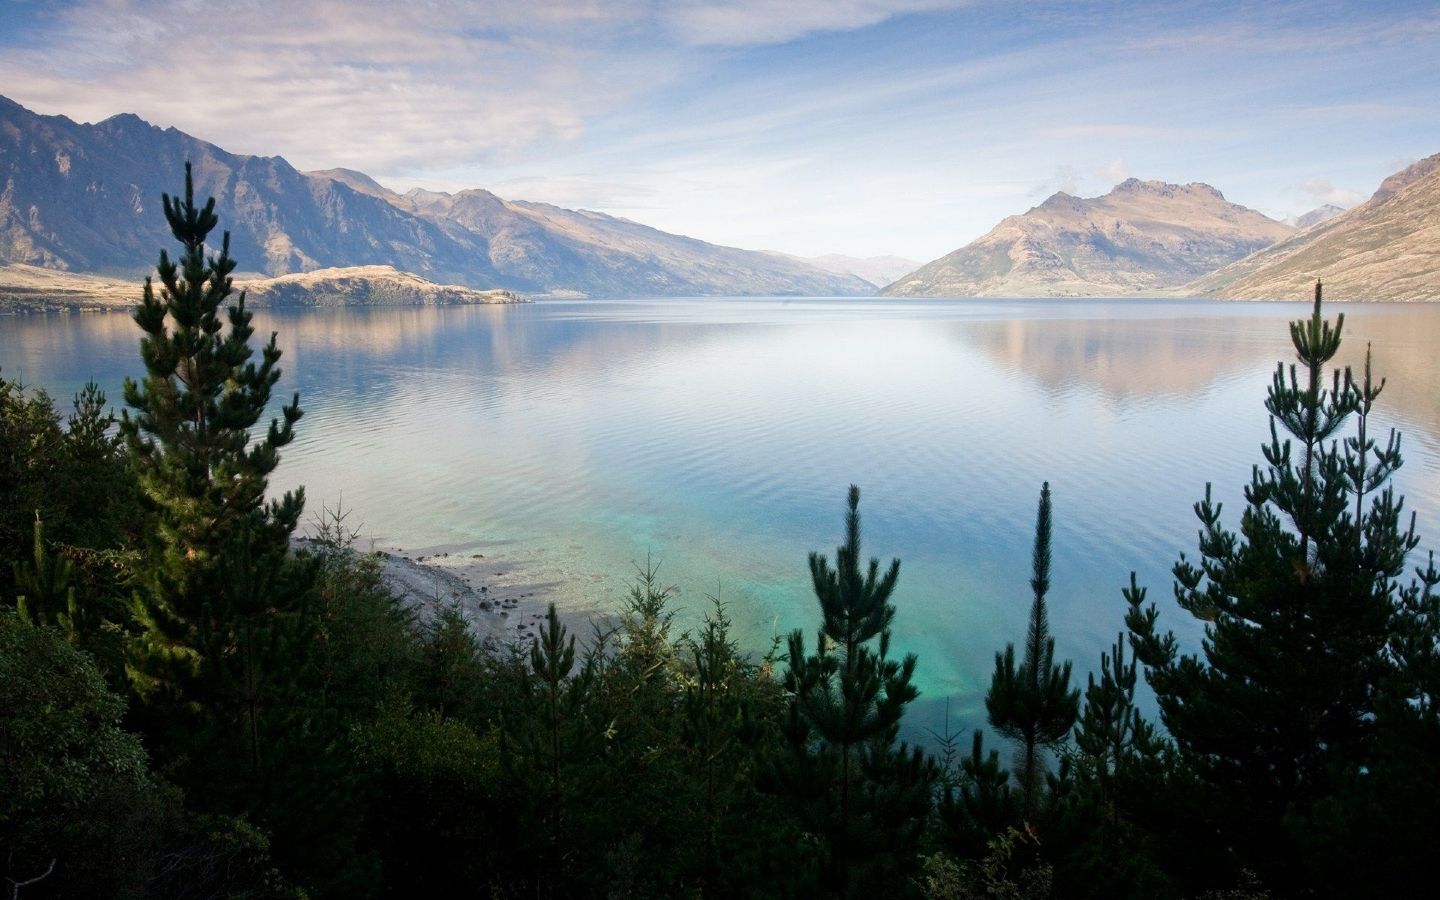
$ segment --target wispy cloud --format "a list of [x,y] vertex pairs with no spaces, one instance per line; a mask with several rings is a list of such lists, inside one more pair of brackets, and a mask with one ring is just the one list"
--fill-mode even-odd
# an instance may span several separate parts
[[1398,167],[1389,162],[1439,151],[1440,10],[1419,0],[1270,0],[1241,4],[1106,0],[641,0],[232,0],[65,0],[18,4],[0,5],[0,92],[38,110],[89,121],[128,111],[243,153],[280,154],[301,168],[355,167],[398,189],[488,187],[505,197],[598,209],[723,243],[817,254],[939,256],[1058,189],[1086,196],[1101,193],[1134,171],[1172,182],[1207,181],[1249,207],[1300,212],[1321,202],[1352,202]]
[[1325,178],[1311,178],[1298,185],[1298,190],[1310,198],[1314,206],[1332,205],[1344,208],[1349,208],[1365,200],[1367,196],[1363,193],[1338,187]]
[[[80,3],[46,26],[37,46],[8,51],[0,59],[0,81],[23,102],[89,120],[125,110],[249,153],[283,152],[302,166],[356,165],[381,176],[409,168],[512,159],[539,144],[577,140],[588,122],[666,76],[661,58],[611,55],[603,44],[575,40],[574,30],[623,23],[631,12],[622,4],[557,2],[486,5],[452,2],[397,4],[382,2],[249,2],[210,12],[187,0],[147,3],[95,0]],[[218,41],[196,39],[211,28],[224,36]]]
[[1179,127],[1133,124],[1075,124],[1040,127],[1034,130],[1035,137],[1040,140],[1051,141],[1095,140],[1126,141],[1138,140],[1153,141],[1161,140],[1170,141],[1186,139],[1194,136],[1198,129]]
[[963,0],[783,0],[679,0],[669,5],[665,17],[670,28],[685,42],[694,45],[743,45],[781,43],[817,33],[851,30],[876,24],[902,14],[951,10],[974,4]]
[[503,180],[492,185],[490,190],[507,199],[520,199],[562,206],[599,210],[623,208],[633,210],[643,210],[652,202],[657,192],[653,186],[642,180],[628,180],[611,176],[583,174],[577,175],[515,177]]

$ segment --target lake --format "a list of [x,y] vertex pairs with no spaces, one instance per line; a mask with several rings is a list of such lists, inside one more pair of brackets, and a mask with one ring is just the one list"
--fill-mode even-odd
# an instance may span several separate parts
[[[1191,508],[1211,480],[1231,527],[1268,423],[1262,402],[1277,360],[1291,358],[1285,322],[1308,314],[1308,305],[1189,301],[676,300],[543,302],[521,306],[370,309],[259,313],[259,332],[279,331],[285,396],[298,389],[305,412],[271,487],[306,486],[311,513],[341,502],[377,543],[410,553],[481,552],[501,570],[520,571],[563,607],[613,609],[647,555],[660,563],[662,580],[677,585],[682,624],[694,623],[714,594],[726,601],[744,647],[762,650],[774,634],[819,623],[805,559],[812,549],[832,554],[841,534],[846,487],[859,483],[866,555],[902,558],[894,645],[919,656],[917,726],[938,727],[950,697],[953,726],[978,724],[995,651],[1024,637],[1035,507],[1042,481],[1052,483],[1055,522],[1051,621],[1059,655],[1074,659],[1080,684],[1122,627],[1122,587],[1133,569],[1167,611],[1162,620],[1193,646],[1200,631],[1172,608],[1169,568],[1182,550],[1194,554],[1198,527]],[[1347,314],[1344,361],[1356,364],[1373,341],[1377,372],[1390,378],[1376,419],[1405,433],[1406,462],[1397,480],[1429,549],[1440,541],[1440,306],[1332,305]],[[65,399],[93,376],[119,405],[121,378],[139,373],[138,330],[125,314],[0,318],[2,372]]]

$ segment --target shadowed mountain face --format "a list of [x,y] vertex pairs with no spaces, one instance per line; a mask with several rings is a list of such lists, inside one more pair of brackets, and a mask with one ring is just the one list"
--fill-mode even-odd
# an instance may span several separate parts
[[1440,153],[1425,159],[1386,179],[1368,202],[1318,224],[1259,253],[1197,280],[1186,288],[1188,293],[1238,299],[1301,298],[1309,296],[1316,278],[1324,279],[1326,298],[1341,300],[1440,300]]
[[903,277],[881,292],[887,296],[1116,296],[1152,292],[1166,292],[1290,235],[1294,228],[1226,200],[1219,192],[1205,184],[1174,185],[1130,178],[1102,197],[1086,199],[1059,192],[1023,215],[1009,217],[976,241]]
[[602,214],[503,200],[481,189],[449,195],[418,190],[400,196],[352,169],[301,173],[281,158],[237,155],[173,129],[160,129],[130,114],[81,125],[61,116],[39,116],[0,96],[0,261],[72,271],[134,276],[145,271],[171,242],[160,208],[160,193],[178,191],[185,161],[193,162],[197,194],[215,197],[232,240],[231,252],[244,269],[274,276],[332,267],[387,265],[437,282],[538,293],[570,293],[594,296],[733,295],[853,295],[873,292],[864,280],[758,252],[722,247]]

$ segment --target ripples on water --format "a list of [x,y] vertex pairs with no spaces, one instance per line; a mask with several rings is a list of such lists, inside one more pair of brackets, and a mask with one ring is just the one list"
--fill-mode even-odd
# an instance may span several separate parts
[[[272,313],[257,325],[281,332],[285,393],[299,389],[306,415],[273,483],[277,490],[304,483],[312,511],[341,501],[379,542],[413,551],[475,549],[546,584],[561,605],[612,607],[627,586],[633,563],[652,553],[693,621],[715,592],[727,600],[745,646],[763,649],[772,634],[817,624],[805,560],[809,550],[832,551],[840,536],[845,487],[862,485],[866,552],[902,560],[895,645],[920,655],[921,724],[937,726],[944,697],[954,697],[955,723],[976,724],[996,649],[1024,636],[1034,509],[1041,481],[1049,479],[1055,495],[1053,622],[1058,652],[1075,660],[1081,681],[1122,626],[1121,588],[1133,568],[1164,607],[1176,553],[1194,550],[1197,527],[1190,507],[1212,480],[1232,526],[1267,423],[1261,404],[1275,361],[1289,353],[1285,321],[1307,313],[1302,304],[1223,304],[1183,301],[894,301],[671,300],[543,303],[525,306]],[[1440,307],[1347,307],[1350,363],[1374,340],[1378,371],[1389,376],[1383,415],[1406,434],[1407,464],[1400,481],[1431,547],[1440,531],[1440,366],[1431,350],[1440,338]],[[0,319],[0,366],[65,398],[93,375],[118,401],[120,379],[139,370],[135,326],[123,315]],[[1163,620],[1192,642],[1199,634],[1192,623],[1172,613]]]

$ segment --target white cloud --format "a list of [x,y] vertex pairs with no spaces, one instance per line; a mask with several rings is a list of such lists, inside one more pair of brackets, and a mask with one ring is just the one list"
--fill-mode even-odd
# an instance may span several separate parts
[[656,191],[652,186],[641,182],[593,175],[558,175],[508,178],[489,187],[493,192],[507,199],[518,199],[580,209],[603,210],[621,208],[636,210],[643,209],[652,201]]
[[1359,192],[1337,187],[1326,178],[1310,178],[1297,186],[1302,193],[1309,195],[1316,207],[1329,204],[1344,208],[1352,207],[1366,199],[1366,195]]
[[876,24],[901,14],[952,9],[968,5],[964,0],[680,0],[668,4],[665,16],[672,30],[688,44],[730,46],[780,43],[817,33],[851,30]]
[[1068,164],[1056,165],[1053,175],[1049,178],[1030,188],[1026,193],[1027,197],[1033,199],[1045,198],[1057,192],[1078,196],[1081,189],[1080,184],[1084,177],[1076,167]]
[[[120,112],[134,112],[155,123],[179,128],[235,151],[284,155],[301,168],[351,166],[381,176],[412,168],[503,162],[542,145],[579,140],[588,122],[668,77],[663,54],[607,54],[603,26],[619,26],[642,11],[635,4],[587,2],[393,4],[376,0],[291,3],[259,0],[214,9],[183,0],[133,4],[118,0],[93,0],[79,5],[48,26],[38,47],[5,50],[0,57],[0,81],[15,100],[38,109],[93,121]],[[593,41],[574,40],[576,29],[592,34]],[[201,39],[209,27],[221,32],[215,40]]]
[[1117,158],[1099,170],[1098,174],[1101,179],[1112,185],[1122,182],[1130,177],[1129,168],[1123,158]]

